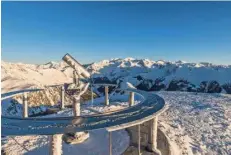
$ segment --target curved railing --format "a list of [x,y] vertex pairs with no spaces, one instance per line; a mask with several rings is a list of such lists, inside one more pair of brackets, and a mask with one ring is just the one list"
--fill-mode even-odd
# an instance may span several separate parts
[[[2,116],[1,126],[2,130],[2,136],[19,135],[52,135],[61,133],[65,133],[85,131],[93,130],[102,128],[106,128],[110,131],[113,131],[126,128],[132,126],[140,124],[153,118],[158,114],[163,111],[165,104],[164,100],[160,97],[158,95],[140,90],[127,88],[129,89],[120,89],[120,90],[132,92],[142,95],[144,98],[143,102],[122,110],[115,112],[107,114],[91,115],[86,116],[66,117],[42,118],[33,117],[29,118],[10,117],[6,116]],[[9,98],[22,93],[29,92],[44,90],[45,89],[32,89],[28,90],[18,91],[2,94],[2,100]],[[108,85],[106,84],[99,84],[102,85]]]

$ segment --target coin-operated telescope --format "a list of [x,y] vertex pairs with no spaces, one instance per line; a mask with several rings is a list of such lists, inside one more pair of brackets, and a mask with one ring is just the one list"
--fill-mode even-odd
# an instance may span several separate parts
[[[90,84],[89,81],[90,77],[90,73],[76,60],[69,54],[68,53],[61,59],[65,62],[71,67],[73,68],[73,83],[71,84],[64,84],[64,88],[66,93],[71,96],[72,96],[73,100],[73,106],[72,104],[73,112],[74,116],[80,116],[81,111],[80,108],[80,101],[81,95],[82,95],[87,91]],[[89,133],[87,132],[74,132],[76,133],[71,133],[63,135],[66,142],[74,143],[78,143],[81,142],[89,137]]]
[[[70,96],[71,94],[73,95],[77,93],[80,93],[84,88],[85,84],[89,82],[90,77],[90,73],[76,60],[69,54],[68,53],[61,59],[64,61],[71,67],[73,68],[73,83],[71,84],[65,85],[66,94],[67,92]],[[83,82],[84,81],[86,82]]]

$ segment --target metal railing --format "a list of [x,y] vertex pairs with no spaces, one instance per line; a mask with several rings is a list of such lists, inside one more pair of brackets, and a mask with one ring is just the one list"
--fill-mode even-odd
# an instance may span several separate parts
[[[2,116],[2,135],[28,135],[32,134],[49,135],[62,134],[67,132],[77,132],[102,128],[106,128],[109,132],[109,154],[112,155],[112,142],[111,132],[122,129],[127,128],[131,126],[138,125],[138,131],[140,131],[140,127],[139,125],[154,118],[158,114],[162,112],[165,104],[162,98],[154,94],[149,93],[144,91],[133,89],[121,89],[129,92],[129,107],[121,110],[115,111],[108,113],[92,115],[82,116],[65,117],[49,118],[28,118],[28,110],[27,93],[32,92],[44,90],[45,89],[34,89],[32,90],[26,90],[11,92],[2,95],[2,100],[12,97],[19,94],[23,94],[23,118],[12,117]],[[112,84],[94,84],[100,86],[105,86],[105,106],[110,104],[108,96],[108,86],[117,86]],[[134,99],[135,93],[142,95],[144,98],[143,102],[134,106]],[[65,109],[65,104],[64,100],[65,96],[65,90],[63,86],[61,86],[61,104],[60,109]],[[151,136],[152,145],[151,148],[156,149],[156,135],[156,131],[150,134]],[[140,133],[138,136],[138,145],[139,143],[138,151],[140,154]],[[157,130],[157,117],[154,123],[155,123],[153,129]]]

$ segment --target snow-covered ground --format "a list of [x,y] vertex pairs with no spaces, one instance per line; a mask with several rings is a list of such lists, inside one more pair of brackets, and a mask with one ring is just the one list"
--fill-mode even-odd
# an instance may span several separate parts
[[[159,116],[159,126],[169,138],[171,143],[174,144],[175,148],[180,154],[184,155],[188,154],[189,155],[193,154],[198,155],[230,155],[231,149],[231,95],[223,94],[187,93],[189,92],[158,92],[157,94],[164,98],[169,108],[164,113]],[[71,154],[72,151],[89,149],[89,155],[107,154],[108,144],[107,132],[105,130],[91,131],[92,135],[90,139],[84,143],[75,147],[63,144],[64,154]],[[121,109],[127,107],[127,103],[124,102],[127,96],[122,96],[120,102],[114,102],[109,106],[102,106],[101,102],[103,98],[99,99],[94,103],[94,107],[90,102],[82,107],[82,115],[88,114],[92,114],[96,111],[102,112]],[[27,136],[25,137],[17,137],[20,144],[24,145],[27,149],[32,150],[33,154],[41,149],[43,151],[47,151],[47,136]],[[129,139],[127,133],[123,130],[113,133],[113,142],[114,146],[122,146],[115,151],[115,154],[120,154],[119,150],[124,150],[129,144]],[[3,149],[10,150],[16,154],[24,151],[13,139],[9,139],[2,147]],[[50,115],[45,117],[66,116],[72,115],[71,109],[67,109],[60,112],[56,115]],[[103,146],[101,151],[99,154],[99,145]],[[100,144],[96,143],[100,140]],[[120,98],[118,96],[114,98]],[[123,146],[119,145],[123,143]],[[95,149],[97,151],[91,151]],[[69,149],[70,153],[67,153]],[[84,154],[88,154],[85,151]]]
[[[24,154],[31,155],[48,155],[49,153],[49,137],[47,136],[20,136],[22,137],[17,136],[17,137],[7,139],[7,140],[6,144],[2,143],[2,149],[6,150],[7,154],[8,155],[20,155]],[[90,138],[80,144],[71,145],[67,144],[64,141],[62,144],[63,154],[66,155],[74,155],[78,154],[83,155],[108,155],[109,149],[109,141],[108,132],[104,129],[100,129],[102,130],[98,130],[90,131]],[[123,153],[129,145],[129,137],[126,131],[124,130],[120,130],[122,131],[117,131],[112,133],[112,137],[113,153],[115,155],[119,155]]]
[[231,155],[231,95],[221,94],[211,94],[180,92],[160,92],[156,93],[162,97],[163,97],[169,107],[159,118],[159,126],[165,133],[169,137],[171,141],[177,144],[179,151],[183,154],[208,155]]

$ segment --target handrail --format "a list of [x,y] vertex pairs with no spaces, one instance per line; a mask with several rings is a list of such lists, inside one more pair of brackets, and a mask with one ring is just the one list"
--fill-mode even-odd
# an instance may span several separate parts
[[[137,93],[141,95],[145,98],[143,102],[134,106],[118,111],[111,113],[93,115],[70,117],[65,117],[43,118],[20,118],[16,117],[2,116],[1,126],[2,130],[2,136],[11,135],[31,135],[35,134],[44,135],[50,135],[62,133],[76,132],[92,130],[103,128],[107,128],[107,130],[112,131],[121,129],[129,127],[138,124],[140,124],[151,119],[160,113],[164,110],[165,103],[162,98],[155,94],[136,89],[127,89],[120,89],[124,91],[129,91]],[[23,92],[18,91],[2,94],[3,97],[2,100],[13,96],[19,94],[26,92],[32,92],[41,90],[45,89],[30,89],[28,90],[23,90]]]
[[46,89],[24,89],[26,90],[21,90],[9,92],[2,94],[1,95],[1,100],[7,99],[12,97],[16,95],[22,94],[26,92],[33,92],[45,90]]

